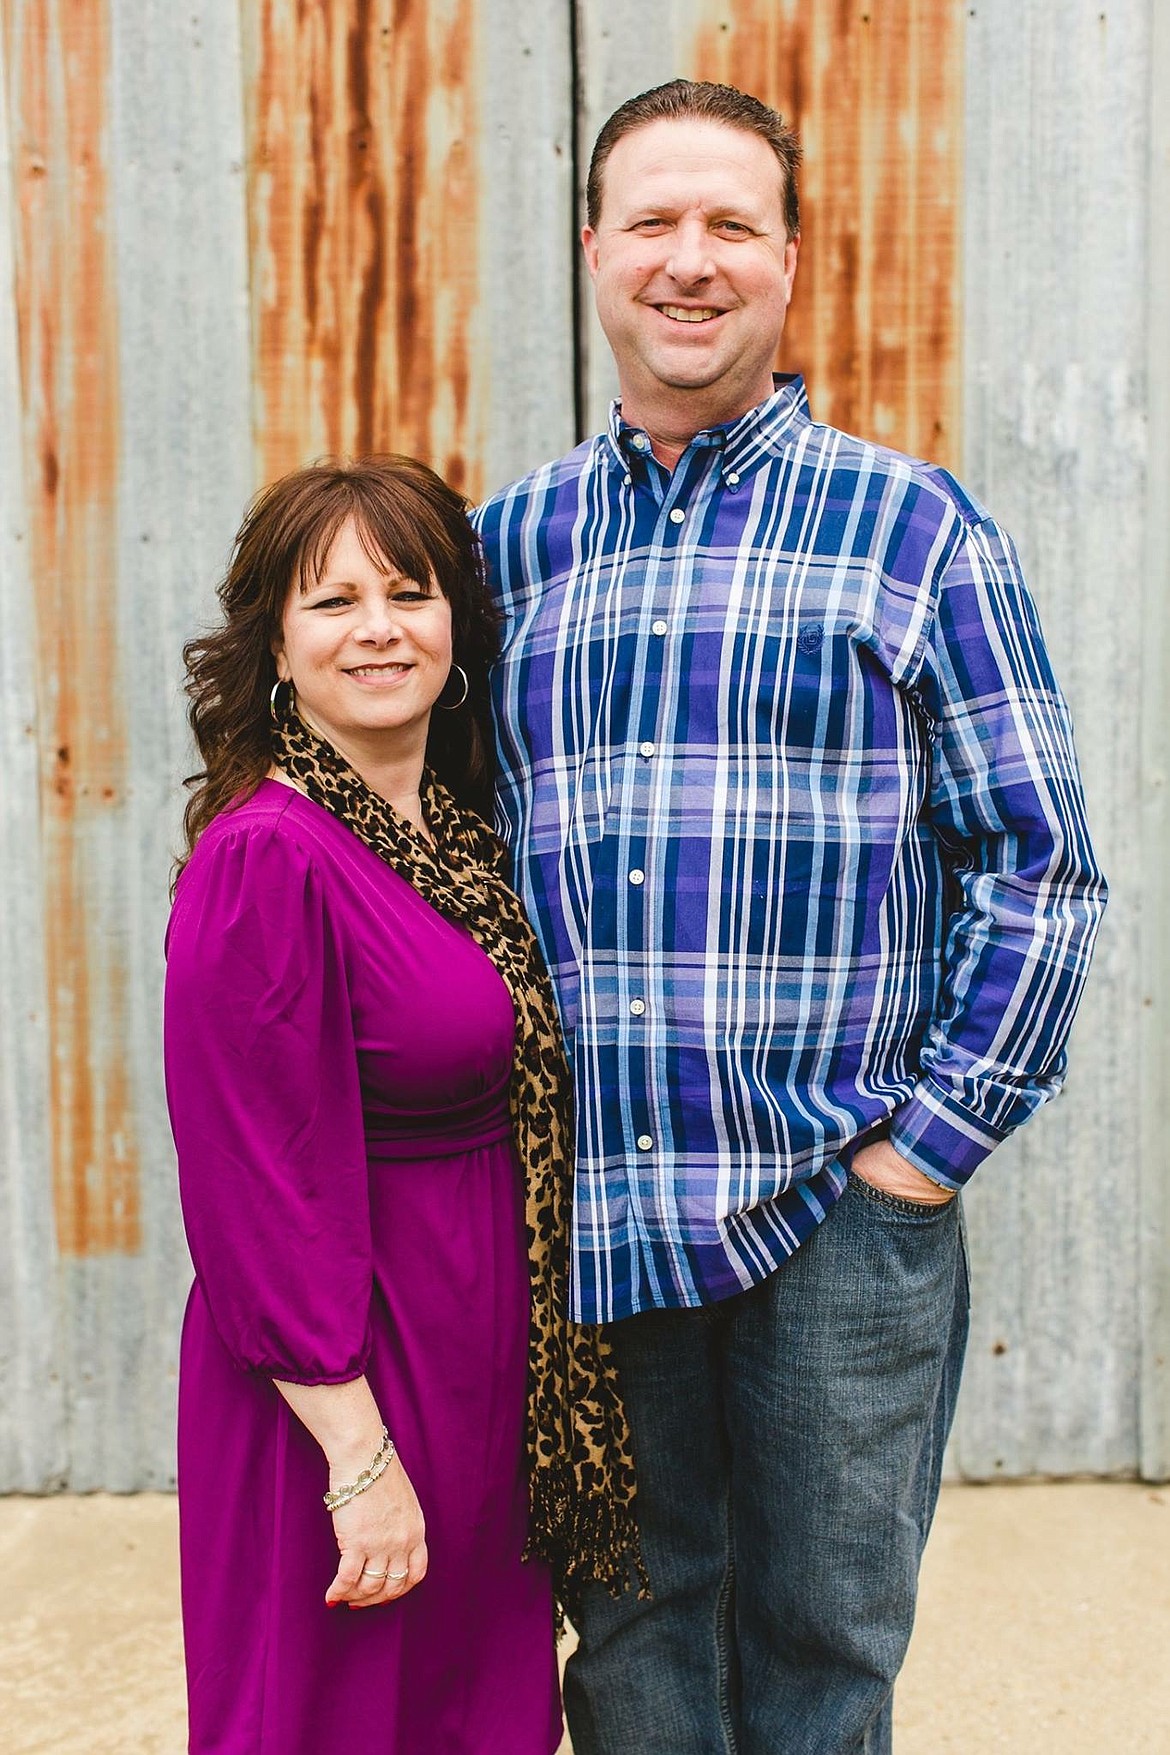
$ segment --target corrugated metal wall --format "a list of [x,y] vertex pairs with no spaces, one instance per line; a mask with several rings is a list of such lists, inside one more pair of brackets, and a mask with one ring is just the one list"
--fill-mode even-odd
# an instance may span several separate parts
[[1162,692],[1170,596],[1170,483],[1147,484],[1146,426],[1169,427],[1168,266],[1152,223],[1170,180],[1150,97],[1170,58],[1154,0],[831,3],[808,0],[555,0],[200,0],[0,0],[0,865],[0,1487],[152,1487],[172,1480],[173,1356],[187,1278],[159,1072],[160,949],[186,753],[178,649],[203,617],[245,499],[261,479],[330,448],[415,450],[475,495],[568,446],[600,421],[613,378],[574,256],[575,184],[597,125],[622,97],[677,72],[734,80],[779,104],[805,139],[804,246],[783,363],[806,371],[816,414],[958,467],[1018,535],[1077,716],[1093,815],[1116,892],[1064,1097],[979,1175],[968,1201],[978,1302],[952,1466],[969,1475],[1170,1470],[1169,1154],[1160,1121],[1170,950]]

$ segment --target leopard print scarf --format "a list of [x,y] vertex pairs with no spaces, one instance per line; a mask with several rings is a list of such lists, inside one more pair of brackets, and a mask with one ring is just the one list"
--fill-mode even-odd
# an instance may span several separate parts
[[550,1563],[560,1600],[571,1606],[585,1581],[598,1580],[615,1592],[626,1586],[632,1568],[643,1592],[647,1589],[634,1514],[635,1482],[629,1433],[610,1348],[600,1329],[567,1321],[572,1147],[571,1086],[551,983],[521,903],[504,879],[507,857],[502,843],[476,815],[460,809],[429,771],[423,776],[422,803],[433,847],[361,780],[337,752],[288,708],[276,720],[272,740],[274,760],[314,800],[346,824],[444,916],[461,924],[489,956],[510,992],[517,1018],[510,1100],[514,1137],[526,1184],[526,1219],[531,1291],[527,1434],[530,1504],[529,1550]]

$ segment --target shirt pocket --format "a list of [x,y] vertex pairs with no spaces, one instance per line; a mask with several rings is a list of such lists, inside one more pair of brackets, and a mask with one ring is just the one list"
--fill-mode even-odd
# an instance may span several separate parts
[[800,619],[782,632],[763,636],[746,677],[750,715],[747,728],[754,740],[782,751],[788,760],[815,762],[828,750],[846,748],[854,744],[866,688],[863,657],[852,628],[814,615]]

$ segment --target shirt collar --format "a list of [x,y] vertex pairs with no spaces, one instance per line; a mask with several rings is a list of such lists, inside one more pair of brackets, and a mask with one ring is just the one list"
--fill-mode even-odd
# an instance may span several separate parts
[[[713,426],[696,434],[689,444],[718,450],[722,453],[720,465],[724,483],[733,489],[765,456],[778,449],[793,427],[808,420],[808,404],[803,378],[797,374],[773,374],[773,394],[733,422]],[[611,404],[606,436],[612,453],[627,476],[631,456],[650,456],[650,440],[645,431],[624,421],[619,400]]]

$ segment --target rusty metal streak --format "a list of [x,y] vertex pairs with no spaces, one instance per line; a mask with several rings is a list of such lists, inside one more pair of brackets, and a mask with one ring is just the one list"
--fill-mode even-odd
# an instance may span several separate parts
[[423,457],[463,491],[476,492],[483,445],[485,374],[477,369],[479,191],[475,150],[477,125],[475,7],[472,0],[323,0],[318,6],[293,8],[274,0],[242,0],[248,57],[249,221],[253,270],[257,443],[261,476],[268,479],[322,452],[407,451]]
[[49,1013],[52,1044],[51,1127],[55,1214],[59,1250],[66,1256],[138,1251],[140,1242],[139,1187],[132,1100],[125,1068],[126,1012],[122,959],[109,927],[93,903],[94,877],[84,858],[89,830],[117,808],[126,791],[126,747],[117,653],[116,494],[118,463],[117,324],[107,190],[107,93],[110,25],[104,0],[2,0],[17,188],[16,289],[30,544],[36,604]]
[[955,466],[960,442],[962,103],[962,9],[951,0],[871,0],[869,5],[821,0],[712,0],[704,6],[687,67],[693,76],[732,83],[770,102],[797,128],[807,153],[801,180],[803,247],[781,363],[805,372],[815,417],[900,449]]

